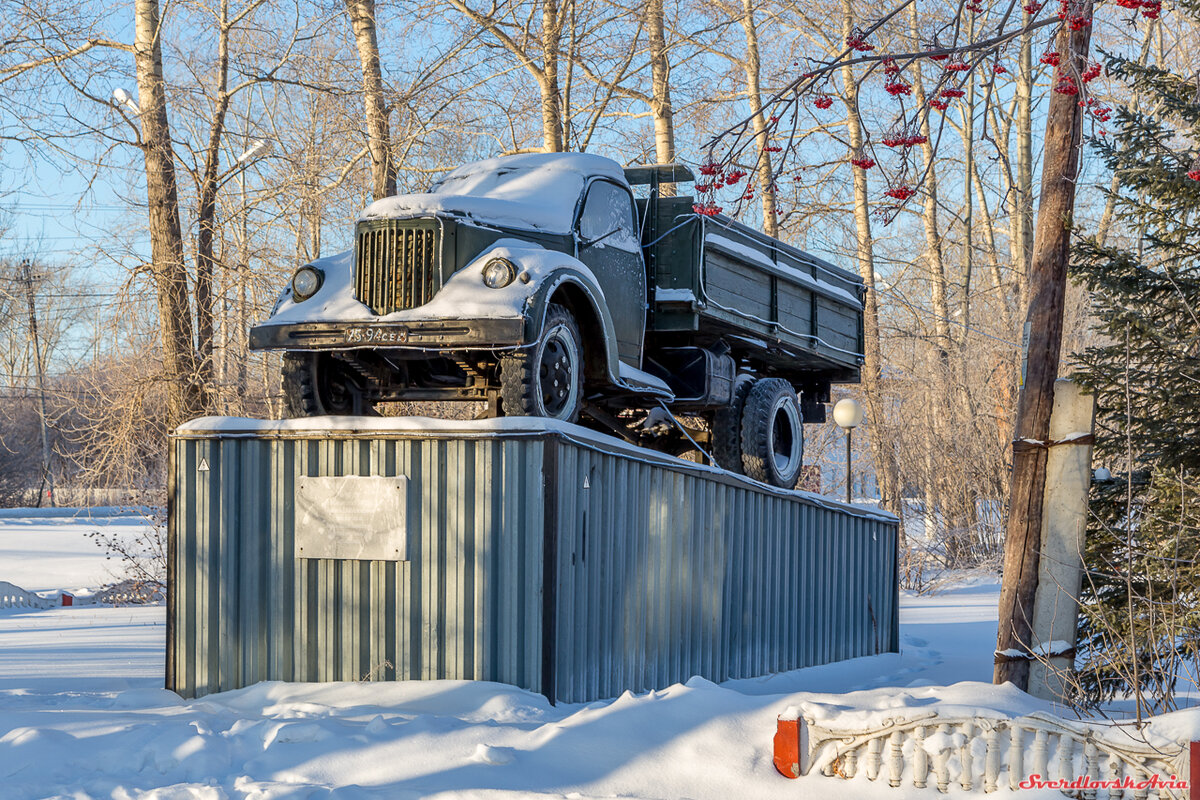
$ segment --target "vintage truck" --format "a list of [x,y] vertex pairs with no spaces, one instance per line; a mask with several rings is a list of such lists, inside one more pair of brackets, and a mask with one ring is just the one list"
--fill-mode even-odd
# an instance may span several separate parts
[[722,215],[697,214],[679,186],[695,179],[683,165],[621,166],[595,154],[509,155],[459,167],[435,183],[428,193],[388,197],[366,207],[357,222],[353,250],[299,267],[266,321],[250,330],[251,348],[284,350],[282,382],[287,409],[291,415],[371,414],[376,403],[411,400],[483,401],[489,415],[538,415],[602,427],[638,444],[680,454],[696,450],[723,466],[780,487],[794,487],[802,468],[803,422],[823,422],[831,384],[859,381],[863,345],[863,284],[858,277]]

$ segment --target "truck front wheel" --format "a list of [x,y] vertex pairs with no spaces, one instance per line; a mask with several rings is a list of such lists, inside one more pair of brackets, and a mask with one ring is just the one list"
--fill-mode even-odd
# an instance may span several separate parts
[[777,378],[764,378],[755,382],[749,391],[742,416],[741,435],[743,465],[746,476],[778,487],[790,489],[796,485],[801,472],[803,452],[803,430],[797,393],[787,381]]
[[505,356],[500,360],[501,407],[505,416],[539,416],[574,422],[578,419],[582,405],[583,352],[581,335],[574,319],[568,309],[552,303],[548,309],[541,337],[535,345]]
[[362,390],[355,384],[345,368],[329,353],[298,352],[283,354],[281,370],[281,380],[285,415],[289,418],[329,415],[372,415],[375,411]]

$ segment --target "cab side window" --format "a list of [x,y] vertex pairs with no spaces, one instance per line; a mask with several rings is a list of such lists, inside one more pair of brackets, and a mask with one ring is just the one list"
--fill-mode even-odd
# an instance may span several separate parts
[[616,230],[592,247],[608,246],[635,252],[640,252],[640,241],[632,201],[627,191],[608,181],[594,181],[589,188],[579,223],[580,235],[585,239],[596,239]]

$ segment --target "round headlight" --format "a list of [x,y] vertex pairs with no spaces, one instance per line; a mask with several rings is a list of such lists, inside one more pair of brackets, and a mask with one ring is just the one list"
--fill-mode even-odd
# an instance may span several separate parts
[[305,266],[297,270],[292,279],[292,287],[293,297],[297,302],[305,300],[314,295],[320,287],[323,279],[322,273],[314,267]]
[[489,287],[495,289],[503,288],[511,283],[516,278],[516,270],[512,263],[502,258],[496,258],[487,263],[483,271],[483,282]]

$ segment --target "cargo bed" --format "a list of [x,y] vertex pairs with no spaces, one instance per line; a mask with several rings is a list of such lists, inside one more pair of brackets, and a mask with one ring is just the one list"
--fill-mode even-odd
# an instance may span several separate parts
[[735,357],[760,371],[790,379],[795,385],[859,381],[863,347],[863,281],[855,275],[723,215],[704,217],[693,214],[691,197],[667,197],[639,201],[639,211],[645,220],[643,239],[652,283],[647,338],[663,347],[686,340],[694,344],[720,340],[731,346]]

